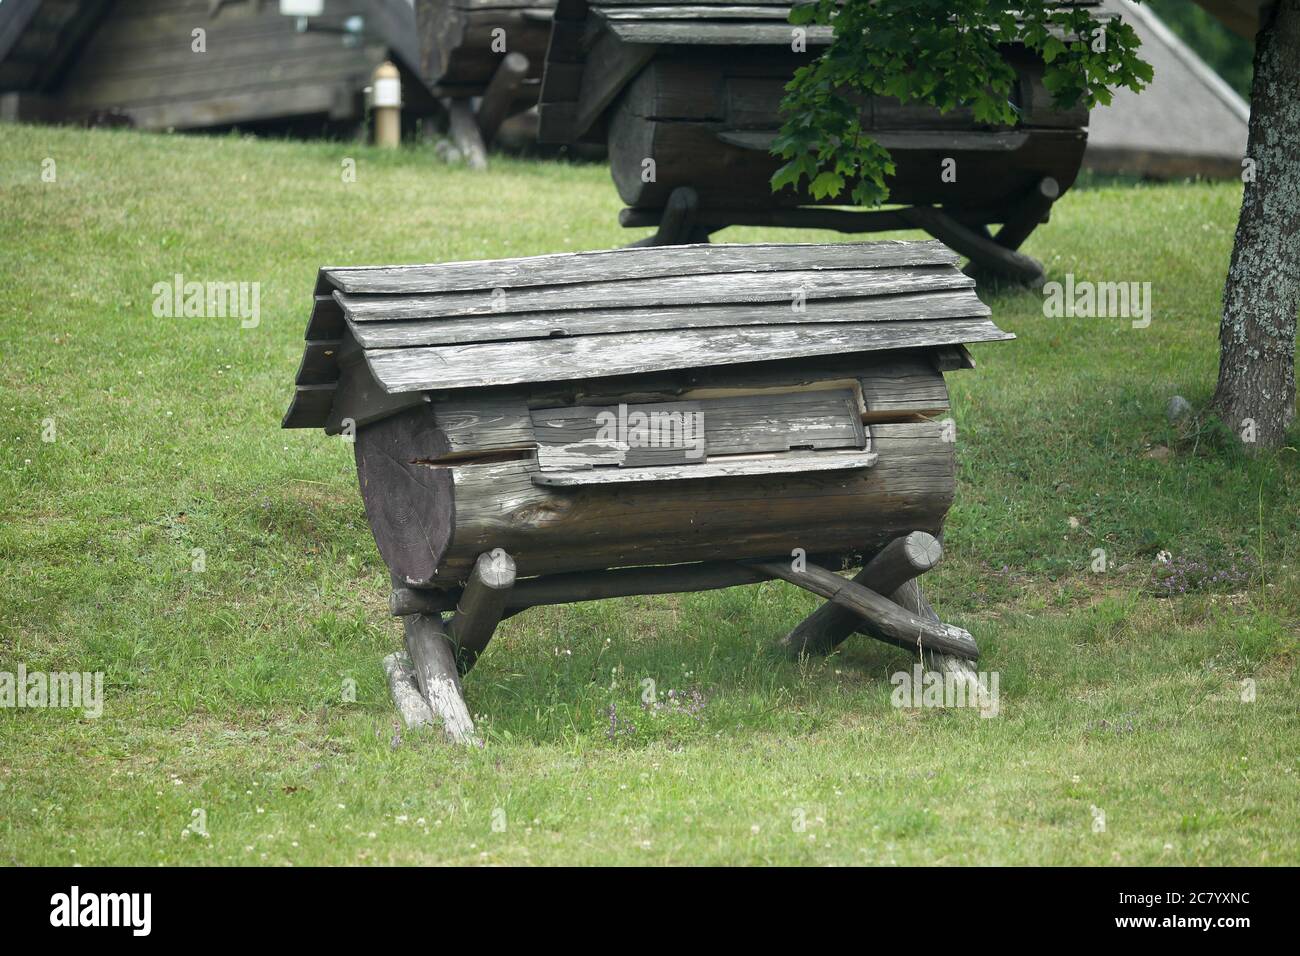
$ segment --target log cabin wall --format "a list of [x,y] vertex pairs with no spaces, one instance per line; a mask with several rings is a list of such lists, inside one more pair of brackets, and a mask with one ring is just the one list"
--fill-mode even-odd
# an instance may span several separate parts
[[[293,18],[280,14],[278,2],[261,0],[116,0],[99,6],[100,14],[82,38],[58,41],[67,52],[67,62],[57,75],[37,76],[23,73],[22,49],[50,32],[37,20],[25,24],[13,50],[0,61],[4,87],[20,96],[41,96],[46,118],[77,122],[113,122],[145,129],[187,129],[270,122],[311,116],[353,123],[364,116],[363,92],[378,64],[391,57],[403,72],[404,106],[412,113],[432,112],[437,106],[418,76],[413,14],[407,0],[326,0],[323,17],[311,19],[307,32],[297,32]],[[352,16],[361,16],[366,27],[360,43],[345,44],[341,25]],[[68,4],[62,0],[42,0],[36,15],[50,17]],[[205,53],[193,50],[193,30],[204,29]],[[89,6],[76,11],[77,22],[88,23]],[[0,4],[0,22],[11,3]]]

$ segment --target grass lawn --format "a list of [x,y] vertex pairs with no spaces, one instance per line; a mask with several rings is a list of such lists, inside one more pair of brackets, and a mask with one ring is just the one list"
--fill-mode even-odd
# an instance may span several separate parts
[[[1208,401],[1217,362],[1217,312],[1241,193],[1236,185],[1102,186],[1070,192],[1027,245],[1056,278],[1151,281],[1154,321],[1045,318],[1036,293],[993,295],[994,318],[1019,340],[975,348],[979,370],[949,375],[958,427],[959,491],[947,525],[946,564],[925,579],[932,603],[981,642],[981,668],[1000,673],[1001,713],[891,707],[889,674],[912,666],[908,653],[866,640],[808,666],[782,660],[770,647],[816,600],[786,584],[532,610],[507,622],[465,686],[488,746],[470,753],[398,729],[379,661],[399,644],[399,625],[386,614],[387,576],[364,519],[349,445],[316,432],[281,432],[318,266],[496,257],[622,245],[635,236],[616,226],[617,199],[604,167],[496,159],[489,175],[444,166],[422,148],[385,155],[360,146],[0,126],[0,671],[103,671],[106,701],[99,720],[61,709],[0,708],[0,862],[29,864],[646,863],[1300,864],[1300,714],[1296,670],[1300,591],[1300,478],[1295,450],[1251,460],[1220,434],[1171,426],[1163,411],[1171,394]],[[151,286],[179,272],[188,279],[261,282],[261,322],[153,317]],[[1244,580],[1161,597],[1150,581],[1160,550]],[[698,713],[640,707],[642,679],[704,698]],[[726,241],[834,238],[738,228]],[[197,808],[208,836],[182,836]],[[341,181],[344,159],[356,159],[356,182]],[[1100,547],[1109,569],[1092,571]]]

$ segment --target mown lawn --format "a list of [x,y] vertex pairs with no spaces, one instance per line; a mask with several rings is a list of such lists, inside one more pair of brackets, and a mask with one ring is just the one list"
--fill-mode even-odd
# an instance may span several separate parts
[[[952,376],[961,478],[946,537],[947,563],[926,579],[934,605],[981,641],[982,668],[1000,673],[1001,714],[892,708],[889,674],[911,667],[907,653],[865,641],[824,662],[798,666],[769,648],[815,601],[787,584],[534,610],[508,621],[465,687],[488,746],[470,753],[398,729],[379,663],[399,642],[399,625],[386,615],[387,577],[365,523],[348,444],[315,432],[281,432],[317,266],[506,256],[619,245],[633,237],[616,225],[617,199],[603,167],[497,159],[487,176],[441,165],[427,149],[383,155],[358,146],[0,126],[0,671],[103,671],[107,704],[99,720],[55,709],[0,709],[0,861],[26,864],[371,863],[808,863],[1295,864],[1300,862],[1297,655],[1300,488],[1295,450],[1251,460],[1219,433],[1169,424],[1163,409],[1173,393],[1202,406],[1214,385],[1217,310],[1240,193],[1232,184],[1091,188],[1070,193],[1027,246],[1058,277],[1153,282],[1153,323],[1141,330],[1122,319],[1046,319],[1033,292],[992,296],[995,319],[1020,339],[974,349],[980,368]],[[261,282],[261,322],[154,317],[151,287],[179,272],[188,279]],[[1162,598],[1149,581],[1159,551],[1245,581]],[[640,706],[643,679],[704,700],[693,712]],[[724,239],[825,240],[828,236],[734,229]],[[206,816],[207,837],[182,835],[197,808]],[[356,183],[341,181],[345,158],[356,159]],[[1108,571],[1094,573],[1095,548],[1105,549]]]

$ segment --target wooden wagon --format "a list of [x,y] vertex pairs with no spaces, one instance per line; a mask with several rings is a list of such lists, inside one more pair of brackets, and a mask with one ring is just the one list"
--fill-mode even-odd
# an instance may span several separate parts
[[[1012,98],[1021,120],[1014,129],[976,124],[971,109],[939,110],[886,97],[869,98],[860,106],[862,126],[892,154],[898,171],[888,182],[896,208],[868,211],[822,208],[805,192],[772,192],[769,179],[782,162],[768,152],[781,123],[779,108],[786,82],[830,41],[830,27],[806,27],[806,51],[794,52],[787,0],[737,4],[647,0],[558,0],[541,93],[539,138],[544,142],[607,142],[613,180],[626,207],[620,218],[624,226],[659,226],[649,243],[699,242],[730,224],[825,228],[854,233],[915,228],[924,230],[991,271],[1031,283],[1041,279],[1041,265],[1016,250],[1076,179],[1086,142],[1087,109],[1057,107],[1043,84],[1043,64],[1021,45],[1003,51],[1018,76]],[[988,234],[990,224],[1002,224],[995,237]]]
[[[935,241],[818,245],[702,245],[626,249],[493,261],[320,270],[294,399],[283,424],[353,437],[362,498],[380,553],[393,574],[392,612],[404,618],[413,684],[404,657],[389,658],[390,684],[410,723],[438,715],[454,740],[475,739],[458,679],[484,650],[500,618],[532,606],[636,594],[702,590],[782,578],[821,594],[831,602],[786,637],[792,653],[826,652],[857,629],[897,645],[933,651],[942,666],[961,673],[977,652],[969,633],[938,621],[912,581],[940,557],[939,539],[954,492],[954,438],[943,372],[972,365],[964,343],[1005,339],[949,250]],[[864,569],[851,581],[832,572],[857,565]]]

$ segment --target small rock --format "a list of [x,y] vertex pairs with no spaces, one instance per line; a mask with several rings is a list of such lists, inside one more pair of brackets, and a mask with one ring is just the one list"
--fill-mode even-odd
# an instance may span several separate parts
[[1145,456],[1146,458],[1161,461],[1166,460],[1170,457],[1171,453],[1170,449],[1166,446],[1162,445],[1158,445],[1150,449]]
[[1192,413],[1192,407],[1186,399],[1179,395],[1175,395],[1169,400],[1166,411],[1167,417],[1170,422],[1175,422],[1184,417]]

